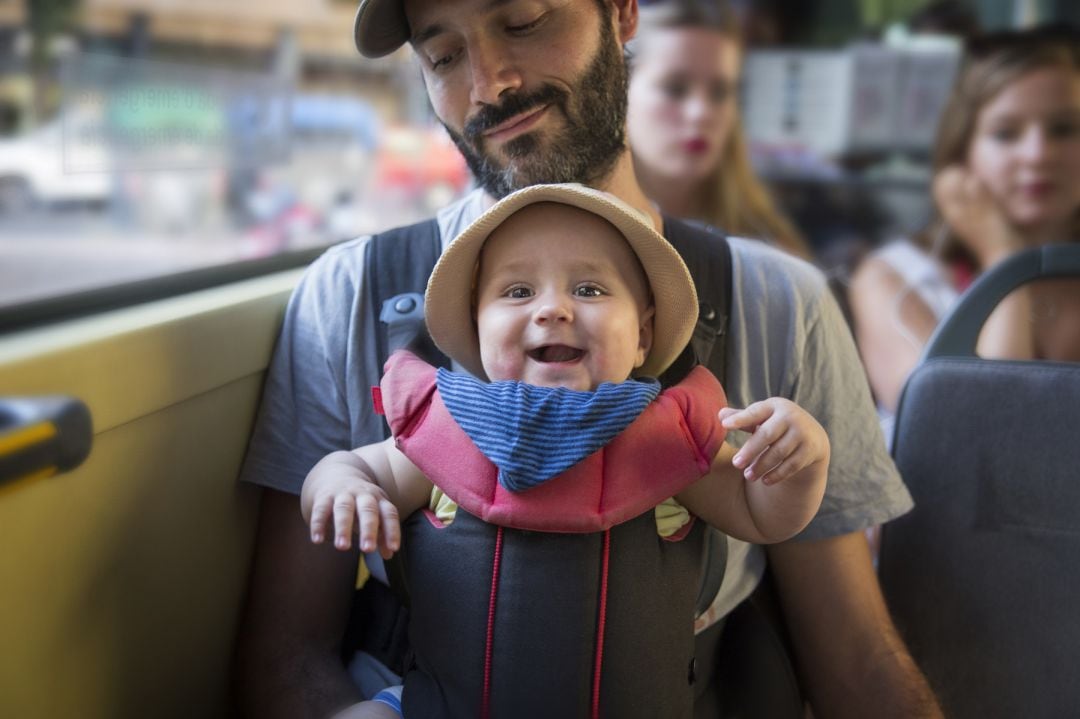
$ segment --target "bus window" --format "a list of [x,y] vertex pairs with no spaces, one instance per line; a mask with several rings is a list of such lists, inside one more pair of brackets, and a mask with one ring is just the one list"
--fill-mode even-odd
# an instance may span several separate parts
[[318,0],[298,4],[241,2],[181,9],[157,3],[99,0],[88,3],[0,3],[0,329],[69,315],[185,289],[306,262],[332,243],[423,218],[464,191],[470,182],[465,163],[427,109],[419,76],[407,52],[377,62],[362,60],[351,43],[353,3]]

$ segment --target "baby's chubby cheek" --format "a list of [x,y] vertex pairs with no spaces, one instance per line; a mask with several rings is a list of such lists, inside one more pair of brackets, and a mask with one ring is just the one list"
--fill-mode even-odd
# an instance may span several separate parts
[[510,356],[494,351],[481,351],[481,360],[488,381],[519,380],[523,372],[523,358]]

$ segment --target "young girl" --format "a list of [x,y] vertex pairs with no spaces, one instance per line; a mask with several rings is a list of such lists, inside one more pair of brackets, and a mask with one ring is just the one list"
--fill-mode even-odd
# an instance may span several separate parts
[[[889,422],[904,383],[937,324],[975,276],[1022,249],[1051,243],[1080,241],[1080,70],[1076,32],[1047,29],[991,35],[971,42],[953,94],[940,123],[934,159],[935,178],[932,189],[940,217],[914,242],[888,244],[865,261],[853,278],[850,297],[859,348],[889,436]],[[1080,285],[1073,279],[1036,281],[1014,292],[995,311],[982,331],[977,349],[981,357],[1080,360]]]

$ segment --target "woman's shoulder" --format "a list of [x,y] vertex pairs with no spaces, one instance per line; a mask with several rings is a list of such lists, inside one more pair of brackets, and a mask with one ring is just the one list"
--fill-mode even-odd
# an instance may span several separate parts
[[936,316],[942,316],[955,302],[959,294],[946,267],[924,249],[908,239],[899,239],[888,243],[874,250],[859,264],[852,276],[851,287],[853,296],[886,294],[891,296],[897,292],[910,292],[920,299]]

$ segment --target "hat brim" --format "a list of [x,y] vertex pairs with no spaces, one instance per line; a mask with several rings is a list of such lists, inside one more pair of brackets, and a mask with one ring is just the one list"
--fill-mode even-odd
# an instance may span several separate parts
[[652,348],[636,375],[658,376],[676,360],[691,338],[698,316],[697,293],[691,276],[679,253],[655,230],[643,215],[609,194],[577,184],[531,186],[511,194],[492,207],[452,241],[437,263],[429,280],[425,298],[425,314],[429,332],[438,347],[475,376],[487,378],[482,365],[473,307],[474,276],[482,247],[492,232],[519,209],[540,202],[552,202],[574,206],[604,218],[623,235],[637,256],[648,278],[655,308]]
[[402,0],[364,0],[359,5],[354,22],[354,42],[361,55],[372,59],[387,56],[409,41],[411,35]]

